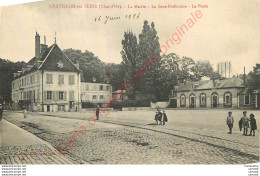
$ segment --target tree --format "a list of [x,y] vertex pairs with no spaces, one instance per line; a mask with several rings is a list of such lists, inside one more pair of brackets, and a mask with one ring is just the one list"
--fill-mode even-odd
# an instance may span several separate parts
[[5,101],[6,102],[11,102],[11,93],[12,88],[11,88],[13,77],[14,79],[13,74],[27,67],[27,64],[24,62],[17,62],[15,63],[8,60],[5,60],[0,58],[0,95]]
[[121,63],[122,64],[108,63],[110,64],[106,64],[106,67],[105,72],[106,76],[108,79],[110,84],[111,84],[114,91],[119,89],[119,85],[117,84],[119,84],[123,85],[125,78],[124,80],[125,76],[125,68],[126,70],[125,66]]
[[157,100],[161,100],[161,93],[162,81],[160,73],[161,62],[159,38],[157,35],[157,30],[156,32],[155,26],[153,22],[151,23],[151,27],[145,19],[142,32],[139,36],[139,49],[140,59],[138,64],[141,66],[145,61],[146,58],[150,58],[151,56],[155,54],[159,60],[140,81],[141,89],[142,92],[154,95]]
[[82,73],[84,77],[84,81],[89,82],[93,82],[93,78],[97,79],[96,80],[96,82],[106,82],[107,80],[107,78],[105,72],[105,63],[103,62],[96,56],[91,52],[86,50],[84,53],[80,50],[69,49],[65,49],[64,52],[74,63],[79,62],[79,67],[81,71],[82,69]]
[[192,68],[193,74],[192,80],[195,81],[199,81],[204,77],[211,78],[211,75],[212,77],[214,70],[213,72],[213,68],[209,61],[197,61],[195,65],[193,69]]
[[138,44],[136,36],[130,31],[124,33],[124,38],[122,41],[122,48],[121,55],[123,60],[122,64],[124,65],[126,73],[125,74],[125,80],[129,81],[132,86],[131,93],[132,91],[132,98],[135,99],[135,96],[138,84],[137,83],[137,82],[132,79],[131,76],[138,68],[138,59],[140,59],[139,55],[138,54]]
[[249,91],[252,92],[255,90],[259,90],[260,88],[260,65],[258,64],[252,69],[254,70],[250,72],[247,76],[247,84],[249,88]]

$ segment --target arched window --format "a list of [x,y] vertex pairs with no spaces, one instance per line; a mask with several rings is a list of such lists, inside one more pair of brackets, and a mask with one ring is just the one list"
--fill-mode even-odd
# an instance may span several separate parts
[[219,97],[217,93],[215,92],[211,94],[211,105],[213,108],[217,108],[219,104]]
[[224,95],[223,99],[224,97],[224,107],[232,107],[232,94],[229,92],[225,92]]
[[194,94],[191,94],[189,99],[190,101],[190,108],[195,108],[196,106],[196,98]]
[[186,97],[183,93],[180,97],[180,105],[181,107],[185,107],[186,105]]
[[205,93],[201,93],[200,96],[200,107],[206,107],[206,94]]

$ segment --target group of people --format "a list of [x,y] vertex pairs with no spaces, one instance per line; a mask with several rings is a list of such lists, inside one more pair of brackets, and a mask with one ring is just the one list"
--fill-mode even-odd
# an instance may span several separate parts
[[[250,120],[247,116],[247,112],[245,110],[243,113],[243,118],[242,116],[239,122],[239,127],[241,132],[242,128],[243,128],[243,134],[244,136],[248,136],[248,128],[252,129],[250,131],[249,137],[250,136],[255,136],[255,130],[257,129],[256,118],[255,120],[255,115],[251,113],[250,116]],[[232,130],[234,121],[234,119],[232,115],[232,112],[228,112],[228,116],[226,122],[229,128],[229,134],[232,134]]]
[[158,109],[156,110],[155,119],[155,124],[157,125],[161,124],[159,125],[165,125],[165,122],[168,122],[168,120],[167,116],[165,112],[165,111],[164,109],[162,113],[160,109]]

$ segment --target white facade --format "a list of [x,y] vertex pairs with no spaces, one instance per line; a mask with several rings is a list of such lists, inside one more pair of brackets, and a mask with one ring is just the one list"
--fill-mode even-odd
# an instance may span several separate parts
[[101,83],[97,83],[81,82],[81,101],[83,102],[100,103],[105,103],[112,95],[112,86],[109,84]]

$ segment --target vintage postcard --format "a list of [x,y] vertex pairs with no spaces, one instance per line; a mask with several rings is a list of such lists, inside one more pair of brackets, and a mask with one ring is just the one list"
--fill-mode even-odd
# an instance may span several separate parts
[[[104,0],[48,0],[0,7],[0,164],[6,167],[10,164],[35,165],[51,164],[68,165],[142,164],[205,165],[211,164],[222,165],[243,165],[259,163],[259,147],[260,101],[260,1],[256,0],[245,1],[241,0],[200,0],[186,1],[182,0],[134,1]],[[258,174],[258,165],[253,166],[250,174]]]

